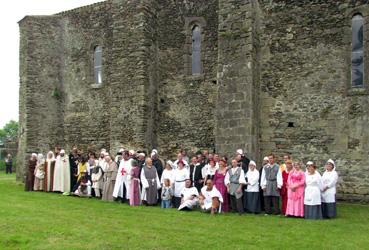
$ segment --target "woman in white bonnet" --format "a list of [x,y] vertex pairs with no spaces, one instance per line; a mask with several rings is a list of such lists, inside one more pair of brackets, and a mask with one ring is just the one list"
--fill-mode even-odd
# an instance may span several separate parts
[[329,159],[326,164],[325,166],[326,170],[323,174],[322,179],[322,213],[324,218],[332,218],[336,217],[336,186],[338,178],[338,175],[336,171],[335,172],[336,168],[335,162],[331,159]]

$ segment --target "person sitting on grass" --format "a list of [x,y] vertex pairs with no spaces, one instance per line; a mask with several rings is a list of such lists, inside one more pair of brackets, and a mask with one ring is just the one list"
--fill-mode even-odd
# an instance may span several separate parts
[[198,201],[198,192],[196,188],[192,186],[192,181],[189,179],[188,178],[185,182],[185,188],[182,190],[181,194],[182,198],[181,200],[181,204],[178,209],[180,211],[190,211],[197,205]]
[[203,212],[209,212],[212,214],[214,214],[218,212],[223,201],[221,193],[214,186],[213,180],[211,179],[207,179],[205,184],[207,184],[201,190],[201,195],[200,193],[199,199],[200,207]]
[[77,189],[76,191],[75,189],[74,195],[81,197],[91,197],[91,182],[88,177],[87,170],[80,172],[79,179],[79,185]]

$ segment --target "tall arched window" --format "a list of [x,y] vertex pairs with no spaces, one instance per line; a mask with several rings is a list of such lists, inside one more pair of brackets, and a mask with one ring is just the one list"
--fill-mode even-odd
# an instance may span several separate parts
[[96,46],[94,50],[94,74],[95,84],[102,84],[102,50],[101,46]]
[[192,75],[196,75],[201,74],[201,31],[199,26],[195,25],[192,30],[192,55],[191,53],[192,61]]
[[351,60],[352,66],[351,75],[352,87],[358,87],[363,86],[364,82],[364,49],[363,32],[364,20],[362,14],[355,14],[352,19],[352,49]]

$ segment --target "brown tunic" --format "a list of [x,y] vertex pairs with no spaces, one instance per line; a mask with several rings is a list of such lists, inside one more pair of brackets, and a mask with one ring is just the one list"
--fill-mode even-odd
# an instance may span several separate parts
[[110,162],[112,163],[108,164],[108,168],[107,168],[103,178],[104,181],[103,185],[102,200],[111,201],[113,201],[114,200],[113,195],[114,188],[117,174],[118,168],[116,163],[114,162]]
[[[50,169],[50,173],[48,170],[48,162],[46,159],[45,164],[45,173],[44,186],[44,190],[48,192],[52,192],[53,190],[53,182],[54,176],[55,160],[51,162]],[[49,184],[48,179],[50,179],[50,183]],[[49,186],[50,188],[47,187]]]
[[27,172],[26,171],[25,187],[25,191],[33,191],[34,181],[35,178],[34,173],[37,162],[37,160],[34,160],[30,159],[28,163]]

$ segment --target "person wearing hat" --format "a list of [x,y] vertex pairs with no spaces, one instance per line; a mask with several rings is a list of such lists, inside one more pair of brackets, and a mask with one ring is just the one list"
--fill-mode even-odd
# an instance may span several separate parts
[[35,169],[35,176],[34,187],[34,191],[43,191],[44,189],[45,170],[45,160],[43,154],[39,153],[37,157],[37,163]]
[[140,197],[141,193],[140,188],[140,174],[141,170],[137,161],[136,160],[132,160],[131,163],[132,166],[130,176],[131,176],[130,191],[130,201],[129,199],[130,206],[137,206],[141,204],[141,200]]
[[243,151],[242,149],[238,149],[236,152],[236,159],[238,162],[238,163],[243,170],[245,175],[247,173],[250,160],[245,156]]
[[181,160],[179,161],[177,161],[177,167],[174,171],[174,190],[173,203],[173,207],[177,208],[180,206],[181,200],[181,195],[182,191],[185,186],[185,180],[188,179],[189,179],[189,171],[185,167],[185,163]]
[[161,184],[162,188],[164,185],[164,181],[165,179],[169,179],[170,183],[170,186],[174,187],[174,177],[173,162],[170,160],[169,159],[166,163],[165,168],[162,174],[161,179]]
[[316,170],[316,166],[310,161],[306,163],[307,169],[307,173],[305,173],[305,180],[304,205],[304,219],[322,219],[321,198],[321,193],[322,185],[321,176]]
[[115,181],[116,183],[118,169],[117,165],[112,159],[110,155],[106,152],[105,155],[106,166],[107,166],[106,170],[103,176],[103,183],[102,200],[107,201],[112,201],[114,200],[113,196],[113,192],[115,187]]
[[184,165],[184,166],[189,172],[189,166],[188,162],[184,159],[182,154],[181,152],[177,154],[177,159],[178,160],[174,161],[173,165],[173,169],[175,169],[179,166],[177,166],[179,161],[181,161]]
[[33,191],[34,183],[34,172],[36,167],[37,161],[37,154],[33,152],[28,162],[27,171],[26,169],[25,186],[25,191]]
[[299,162],[295,162],[294,164],[293,162],[293,169],[289,174],[287,182],[287,204],[286,211],[285,215],[288,216],[300,217],[304,217],[304,195],[305,177],[305,173],[302,171],[301,166]]
[[61,149],[59,156],[56,158],[54,176],[53,191],[61,192],[66,195],[69,194],[70,190],[71,181],[70,176],[70,164],[69,157],[65,154],[65,150]]
[[280,190],[283,184],[282,175],[280,171],[279,165],[275,163],[275,157],[273,153],[268,156],[269,160],[269,164],[265,165],[262,170],[260,187],[261,186],[263,190],[265,211],[267,215],[272,213],[276,215],[280,214],[279,204]]
[[107,163],[105,159],[106,156],[109,155],[106,151],[105,149],[101,149],[100,154],[100,156],[98,160],[97,166],[100,166],[103,172],[105,172],[108,166],[107,167]]
[[156,169],[153,165],[152,160],[151,158],[147,158],[146,161],[145,167],[142,169],[141,173],[142,191],[141,198],[144,204],[149,205],[156,205],[158,201],[158,189],[161,187],[158,175]]
[[336,209],[336,186],[338,179],[338,175],[336,171],[336,167],[335,162],[331,159],[329,159],[326,164],[325,166],[326,170],[323,174],[322,179],[322,183],[323,187],[322,192],[322,209],[323,217],[326,218],[332,218],[336,217],[337,214]]

